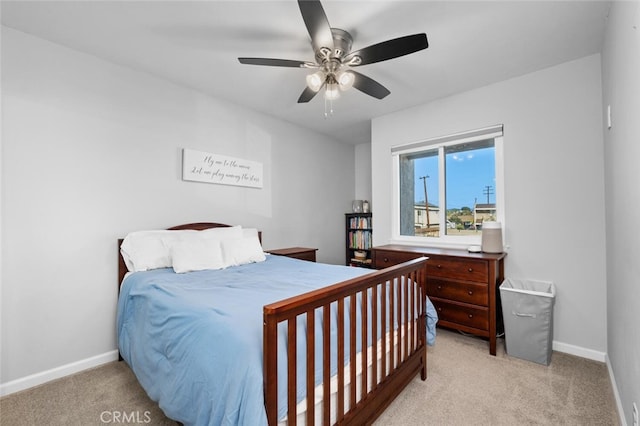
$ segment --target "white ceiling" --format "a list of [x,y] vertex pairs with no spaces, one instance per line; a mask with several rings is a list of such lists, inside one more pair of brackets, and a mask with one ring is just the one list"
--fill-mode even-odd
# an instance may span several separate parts
[[305,85],[305,69],[241,65],[236,58],[241,56],[304,60],[314,60],[310,40],[295,0],[279,1],[15,1],[2,1],[0,10],[3,25],[163,78],[331,136],[346,143],[361,143],[370,141],[370,120],[375,117],[599,52],[601,48],[609,2],[592,1],[381,1],[322,1],[330,25],[349,31],[354,39],[353,50],[405,35],[425,32],[429,41],[428,49],[400,58],[359,67],[358,71],[386,86],[392,93],[380,101],[353,89],[334,103],[334,116],[324,119],[325,102],[319,95],[306,105],[296,102]]

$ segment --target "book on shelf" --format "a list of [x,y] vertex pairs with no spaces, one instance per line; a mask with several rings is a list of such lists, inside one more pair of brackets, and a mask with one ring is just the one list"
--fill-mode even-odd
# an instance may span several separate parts
[[372,259],[365,259],[351,258],[351,265],[354,266],[370,266],[372,263]]
[[371,224],[371,217],[352,217],[351,219],[350,217],[350,222],[349,227],[353,229],[369,229],[372,227]]
[[367,250],[371,248],[372,244],[372,235],[370,231],[363,231],[357,230],[359,231],[353,231],[349,232],[349,236],[350,246],[349,248],[354,249],[362,249]]

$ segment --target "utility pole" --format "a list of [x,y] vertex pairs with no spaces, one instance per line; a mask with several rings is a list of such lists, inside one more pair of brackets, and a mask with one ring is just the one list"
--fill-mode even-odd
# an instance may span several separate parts
[[487,204],[490,204],[490,195],[494,194],[493,193],[493,189],[492,186],[485,186],[485,188],[483,191],[483,195],[484,193],[487,197]]
[[473,229],[477,231],[477,198],[474,198],[474,202],[473,217]]
[[429,207],[427,192],[427,190],[426,179],[429,178],[429,175],[426,175],[419,178],[423,180],[423,181],[425,200],[426,214],[427,224],[427,228],[430,228]]

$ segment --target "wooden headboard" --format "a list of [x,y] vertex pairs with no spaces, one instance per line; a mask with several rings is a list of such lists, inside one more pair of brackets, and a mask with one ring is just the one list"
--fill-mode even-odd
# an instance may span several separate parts
[[[234,225],[223,224],[219,223],[205,222],[200,222],[196,223],[192,223],[179,225],[167,228],[167,230],[199,230],[197,231],[208,229],[222,227],[229,227]],[[128,270],[121,254],[120,249],[123,239],[118,239],[118,285],[118,290]],[[261,231],[258,232],[258,237],[261,243]]]

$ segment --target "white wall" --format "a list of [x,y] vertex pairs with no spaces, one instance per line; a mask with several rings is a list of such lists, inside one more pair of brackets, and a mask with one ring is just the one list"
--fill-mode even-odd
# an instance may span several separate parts
[[640,253],[638,225],[640,217],[640,194],[638,168],[640,152],[640,2],[612,2],[603,49],[603,110],[611,104],[612,128],[604,130],[607,247],[607,316],[608,356],[616,381],[619,402],[627,424],[632,425],[632,405],[635,401],[640,409],[640,331],[638,315],[640,311]]
[[[162,228],[186,222],[213,221],[261,228],[264,248],[307,246],[319,248],[318,260],[331,263],[342,263],[344,254],[344,213],[350,209],[354,193],[354,147],[176,85],[4,27],[2,31],[2,254],[2,342],[0,382],[7,392],[35,382],[31,375],[53,377],[45,373],[74,364],[115,350],[116,266],[116,239],[133,230]],[[263,162],[265,188],[255,189],[182,181],[180,160],[183,147]]]
[[359,199],[371,201],[371,180],[372,176],[371,161],[371,143],[363,143],[355,146],[355,199]]
[[594,55],[537,72],[446,98],[373,120],[372,135],[373,202],[376,207],[376,229],[373,242],[378,245],[388,243],[391,236],[392,177],[390,147],[396,145],[504,123],[505,186],[506,210],[505,237],[510,248],[505,267],[507,276],[555,281],[557,288],[554,328],[554,345],[556,349],[604,361],[606,346],[606,313],[604,199],[600,55]]

